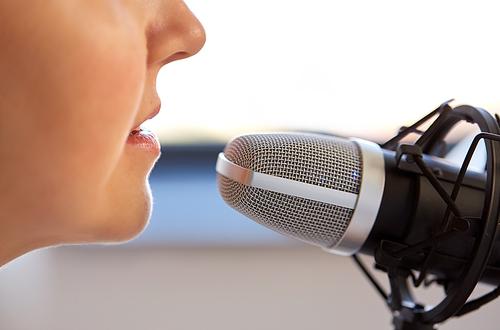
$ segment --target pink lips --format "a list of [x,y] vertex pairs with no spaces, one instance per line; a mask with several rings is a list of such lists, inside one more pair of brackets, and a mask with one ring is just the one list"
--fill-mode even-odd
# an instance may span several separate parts
[[161,150],[159,141],[156,135],[151,131],[147,129],[143,128],[139,128],[132,131],[127,139],[127,144],[137,148],[139,148],[152,153],[159,157]]
[[[138,148],[148,151],[154,154],[158,157],[161,151],[160,143],[156,135],[150,130],[146,128],[142,127],[137,128],[132,130],[129,135],[127,139],[127,144],[132,146]],[[161,104],[159,104],[146,120],[152,119],[159,113],[161,108]]]

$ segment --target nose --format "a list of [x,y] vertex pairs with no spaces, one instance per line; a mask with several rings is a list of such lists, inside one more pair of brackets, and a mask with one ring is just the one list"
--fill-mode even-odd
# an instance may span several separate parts
[[197,53],[203,46],[206,40],[205,30],[199,21],[182,0],[159,1],[160,3],[151,14],[146,31],[148,54],[148,65],[158,64],[164,65],[173,61],[189,57]]

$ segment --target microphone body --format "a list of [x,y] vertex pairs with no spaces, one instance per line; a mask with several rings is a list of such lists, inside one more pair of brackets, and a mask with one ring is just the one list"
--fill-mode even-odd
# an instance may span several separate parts
[[[358,252],[373,256],[381,242],[387,242],[400,244],[404,247],[419,243],[435,236],[440,232],[441,223],[446,211],[447,206],[427,178],[416,170],[402,170],[397,166],[395,152],[382,149],[384,153],[386,176],[384,193],[377,216],[369,235]],[[427,272],[434,275],[436,279],[451,284],[458,279],[471,253],[477,236],[481,228],[480,218],[482,213],[485,195],[485,174],[469,170],[462,184],[455,203],[469,220],[470,226],[467,230],[443,241],[438,244],[429,264]],[[450,195],[460,169],[436,157],[424,157],[426,163],[433,171],[446,191]],[[496,243],[480,281],[489,284],[500,285],[500,262],[499,258],[500,246]],[[399,264],[399,268],[420,271],[430,248],[405,256]]]
[[[217,166],[219,191],[222,197],[230,206],[257,222],[280,233],[321,247],[329,252],[349,256],[357,252],[374,256],[381,243],[403,247],[427,240],[439,234],[447,206],[426,178],[409,158],[397,163],[395,151],[383,149],[371,142],[317,134],[297,134],[258,134],[239,137],[230,142],[219,156]],[[480,220],[485,194],[486,177],[484,173],[468,171],[464,179],[455,202],[470,221],[469,229],[439,243],[425,267],[438,280],[452,283],[460,277],[481,226]],[[460,169],[442,158],[424,155],[425,162],[434,173],[445,190],[451,193]],[[500,285],[500,264],[498,257],[500,250],[496,244],[480,281]],[[400,269],[421,271],[430,248],[403,257],[399,265]]]

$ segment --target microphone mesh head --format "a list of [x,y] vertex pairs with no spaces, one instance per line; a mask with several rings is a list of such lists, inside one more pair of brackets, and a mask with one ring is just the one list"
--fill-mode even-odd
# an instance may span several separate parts
[[[261,134],[241,136],[230,142],[224,150],[225,158],[240,166],[253,171],[354,194],[359,194],[362,172],[360,149],[355,142],[341,138],[316,134],[295,134]],[[353,214],[353,209],[258,188],[245,185],[218,174],[218,185],[220,193],[227,204],[241,213],[262,225],[282,234],[316,245],[327,248],[336,245],[346,231]]]

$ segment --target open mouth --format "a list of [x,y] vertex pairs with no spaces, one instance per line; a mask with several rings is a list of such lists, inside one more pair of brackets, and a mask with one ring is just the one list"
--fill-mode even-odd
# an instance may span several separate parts
[[140,134],[140,132],[144,131],[140,128],[135,128],[137,129],[134,129],[131,131],[129,136],[134,136]]

